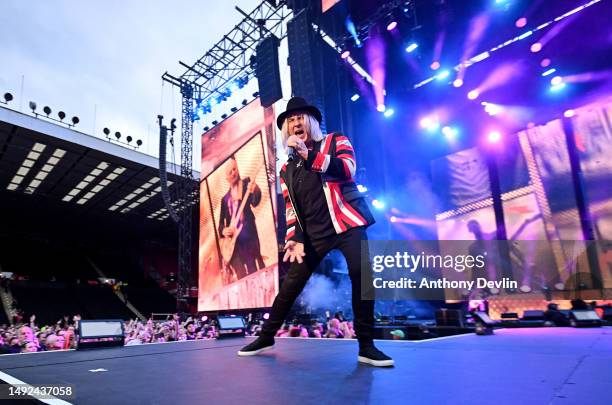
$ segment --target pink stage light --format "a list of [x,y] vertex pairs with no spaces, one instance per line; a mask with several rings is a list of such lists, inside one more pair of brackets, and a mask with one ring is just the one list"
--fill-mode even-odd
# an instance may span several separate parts
[[386,26],[387,31],[391,31],[395,29],[397,27],[397,23],[396,21],[392,21]]
[[571,109],[564,111],[564,117],[570,118],[574,116],[575,115],[575,111]]
[[349,54],[350,56],[350,51],[347,50],[341,53],[341,58],[344,59],[348,58]]
[[524,17],[520,17],[522,18],[517,19],[515,23],[515,25],[517,28],[521,28],[525,27],[527,23],[527,19]]
[[488,142],[491,143],[498,143],[501,139],[501,133],[498,131],[490,131],[487,137]]
[[475,90],[470,91],[467,96],[469,100],[474,100],[479,97],[480,94],[478,90],[477,89],[473,89]]
[[432,70],[436,70],[440,68],[440,63],[438,61],[434,61],[430,66],[430,67]]
[[378,104],[377,107],[376,106],[378,112],[384,112],[386,108],[384,104]]
[[541,67],[547,67],[551,64],[551,60],[548,58],[544,58],[540,63]]
[[551,83],[553,86],[557,86],[562,84],[563,82],[563,78],[560,76],[556,76],[551,79]]
[[390,222],[394,223],[397,222],[397,217],[393,216],[390,217]]
[[453,86],[457,88],[462,86],[463,84],[463,80],[459,78],[455,80],[454,79]]
[[533,43],[530,48],[531,52],[536,53],[542,50],[542,44],[539,42],[535,42],[537,43]]

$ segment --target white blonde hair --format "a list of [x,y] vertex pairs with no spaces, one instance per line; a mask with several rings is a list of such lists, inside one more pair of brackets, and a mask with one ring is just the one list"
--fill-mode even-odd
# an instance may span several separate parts
[[[301,114],[304,118],[304,127],[305,131],[313,142],[318,142],[323,140],[324,136],[322,132],[318,121],[314,117],[306,113]],[[287,140],[289,136],[288,129],[288,119],[285,119],[282,125],[281,131],[282,137],[282,143],[284,148],[287,149]]]

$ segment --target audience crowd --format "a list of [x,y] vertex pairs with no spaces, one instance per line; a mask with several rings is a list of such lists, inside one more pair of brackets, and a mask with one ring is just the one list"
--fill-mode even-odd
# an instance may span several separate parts
[[[5,354],[75,349],[78,338],[78,323],[81,318],[78,314],[72,317],[65,316],[53,325],[41,326],[37,325],[35,315],[31,316],[28,323],[24,323],[12,325],[0,325],[0,354]],[[151,319],[145,322],[133,319],[124,323],[125,345],[137,345],[178,341],[214,339],[219,335],[215,320],[210,320],[205,316],[199,319],[190,317],[182,321],[177,313],[162,321],[155,321]],[[337,313],[335,317],[323,322],[312,320],[307,324],[302,324],[296,319],[290,323],[285,323],[277,333],[276,337],[289,337],[342,338],[349,339],[354,338],[355,334],[352,323],[344,319],[342,313]],[[263,320],[253,320],[247,323],[246,334],[255,336],[260,333]]]

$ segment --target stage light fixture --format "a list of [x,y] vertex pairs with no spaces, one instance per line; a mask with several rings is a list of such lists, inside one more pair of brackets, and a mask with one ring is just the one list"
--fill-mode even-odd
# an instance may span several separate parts
[[551,85],[555,86],[560,84],[563,83],[563,78],[560,76],[556,76],[552,78],[550,82],[551,84]]
[[255,92],[251,95],[256,98],[257,97],[259,96],[259,92]]
[[458,133],[458,130],[454,128],[449,126],[446,126],[442,128],[442,132],[447,139],[450,140],[451,140],[455,139]]
[[494,116],[500,113],[503,109],[503,107],[499,105],[491,103],[485,102],[480,103],[484,106],[484,111],[491,116]]
[[4,97],[5,103],[7,103],[13,100],[13,95],[11,93],[7,92],[8,93],[5,93],[3,97]]
[[248,101],[245,99],[242,100],[242,105],[245,106],[248,104]]
[[49,106],[45,106],[43,109],[44,113],[48,116],[52,113],[52,111],[50,107]]
[[435,61],[431,63],[430,67],[432,70],[436,70],[440,68],[441,65],[440,64],[438,61]]
[[386,108],[384,104],[378,104],[377,107],[376,106],[378,112],[384,112]]
[[550,91],[553,92],[558,92],[565,88],[566,86],[566,84],[562,82],[562,83],[557,84],[550,87]]
[[550,75],[556,72],[556,69],[554,68],[550,68],[552,69],[549,69],[542,73],[542,76],[545,77]]
[[373,199],[372,202],[373,207],[380,210],[384,209],[385,205],[383,201],[378,199]]
[[517,19],[515,23],[515,25],[517,28],[521,28],[525,27],[527,23],[527,19],[524,17],[520,17],[522,18]]
[[387,118],[391,117],[394,113],[394,110],[392,108],[388,108],[384,111],[383,115]]
[[441,80],[445,79],[449,77],[450,73],[448,70],[445,70],[436,75],[436,79]]
[[390,222],[395,223],[397,221],[397,217],[393,216],[392,216],[388,219],[390,219]]
[[121,137],[121,134],[118,130],[116,133],[115,131],[115,136],[117,139],[118,141]]
[[224,114],[221,115],[222,120],[223,119],[225,119],[229,116],[228,115],[224,113]]
[[386,27],[387,31],[391,31],[395,29],[396,28],[398,24],[397,21],[393,20],[389,21]]
[[143,143],[143,141],[139,139],[136,141],[137,146],[138,146],[140,147]]
[[37,108],[37,104],[35,102],[31,101],[29,103],[29,107],[32,111],[34,113]]
[[110,133],[110,130],[109,129],[105,127],[103,130],[103,133],[108,137]]
[[80,121],[80,120],[77,116],[73,116],[71,120],[73,124],[73,126],[79,123]]
[[542,67],[547,67],[551,64],[551,60],[549,58],[545,58],[541,60],[540,65]]
[[573,117],[575,115],[575,111],[571,109],[567,110],[563,113],[564,117],[569,118]]
[[542,50],[542,44],[539,42],[535,42],[537,43],[533,43],[530,48],[531,52],[536,53]]
[[132,143],[130,142],[134,139],[132,137],[128,135],[126,138],[126,140],[128,143]]
[[64,121],[63,120],[66,116],[65,112],[61,111],[58,112],[58,116],[60,119],[60,121]]
[[360,98],[360,95],[356,93],[355,94],[351,96],[351,101],[355,102],[356,101]]
[[414,42],[413,42],[407,46],[405,50],[406,52],[411,53],[418,48],[418,44]]
[[209,131],[209,127],[207,126],[206,126],[202,129],[206,132]]
[[475,89],[471,91],[467,94],[468,99],[473,100],[474,100],[479,97],[480,94],[478,90]]
[[358,184],[357,187],[359,192],[364,193],[368,191],[367,187],[361,184]]
[[457,88],[462,86],[463,84],[463,80],[458,78],[453,81],[453,86]]
[[341,53],[341,58],[344,59],[348,58],[349,55],[350,57],[350,51],[346,50]]
[[214,126],[215,126],[219,123],[218,122],[217,120],[213,120],[211,124]]
[[235,113],[238,109],[237,107],[232,107],[231,110],[231,112]]
[[489,143],[496,143],[500,141],[501,139],[501,133],[498,131],[492,131],[488,133],[487,138],[487,139]]

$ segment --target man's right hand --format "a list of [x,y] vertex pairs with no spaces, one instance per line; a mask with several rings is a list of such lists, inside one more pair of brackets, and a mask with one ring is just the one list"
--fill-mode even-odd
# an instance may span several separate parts
[[286,262],[288,260],[292,263],[297,260],[298,263],[303,263],[303,258],[305,255],[304,248],[304,244],[294,241],[288,241],[285,245],[284,250],[285,248],[285,254],[283,258],[283,262]]

